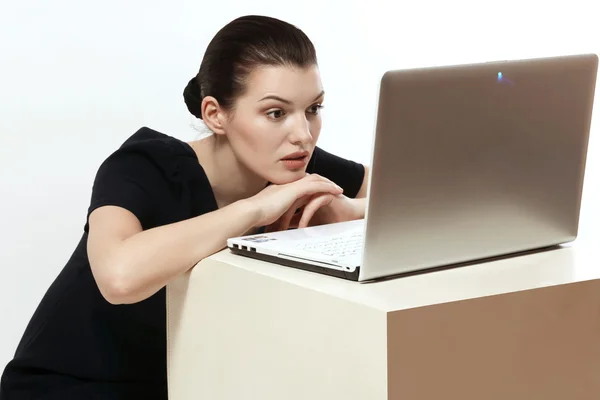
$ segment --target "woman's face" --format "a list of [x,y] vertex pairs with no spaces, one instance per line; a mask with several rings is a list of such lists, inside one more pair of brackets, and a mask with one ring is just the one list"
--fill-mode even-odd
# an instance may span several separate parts
[[235,103],[233,113],[224,126],[228,140],[238,160],[252,172],[270,182],[277,184],[289,183],[303,177],[321,130],[321,120],[320,109],[324,98],[324,94],[318,67],[314,66],[302,69],[298,68],[278,66],[266,66],[254,70],[248,77],[245,92]]

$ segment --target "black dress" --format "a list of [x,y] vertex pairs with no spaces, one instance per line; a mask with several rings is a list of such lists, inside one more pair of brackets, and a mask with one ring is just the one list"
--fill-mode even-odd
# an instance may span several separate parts
[[[125,305],[111,305],[101,295],[91,272],[86,249],[88,230],[86,222],[82,237],[69,261],[48,290],[31,319],[12,359],[5,368],[0,383],[0,400],[141,399],[167,399],[166,360],[166,308],[164,288],[151,297],[138,303]],[[147,229],[188,219],[217,209],[217,205],[209,182],[191,147],[180,140],[147,128],[142,128],[132,136],[100,166],[94,183],[88,215],[96,208],[107,205],[116,205],[131,211],[140,221],[143,228]],[[316,147],[306,172],[319,174],[332,180],[344,189],[346,196],[355,197],[363,181],[364,167],[360,164],[337,157]]]

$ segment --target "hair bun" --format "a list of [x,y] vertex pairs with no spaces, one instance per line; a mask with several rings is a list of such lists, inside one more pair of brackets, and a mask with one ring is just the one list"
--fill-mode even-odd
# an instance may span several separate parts
[[202,119],[202,114],[201,110],[202,98],[199,84],[196,77],[193,77],[188,83],[183,92],[184,100],[188,109],[191,114],[200,119]]

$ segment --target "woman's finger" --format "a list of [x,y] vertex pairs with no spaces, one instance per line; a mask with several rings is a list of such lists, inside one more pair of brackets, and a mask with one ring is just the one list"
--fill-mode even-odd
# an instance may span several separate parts
[[318,179],[319,180],[307,181],[301,183],[295,194],[296,198],[315,195],[315,194],[328,193],[336,195],[343,193],[343,189],[334,183],[329,181]]
[[289,229],[291,221],[295,214],[297,210],[301,208],[310,201],[310,197],[301,197],[295,201],[289,209],[284,213],[280,219],[281,223],[279,227],[281,231]]
[[333,200],[334,196],[330,194],[324,194],[313,198],[304,208],[300,221],[297,228],[303,228],[308,226],[308,224],[318,209],[329,204]]
[[289,228],[298,228],[299,222],[302,216],[303,210],[303,208],[301,208],[298,212],[294,214],[290,222]]

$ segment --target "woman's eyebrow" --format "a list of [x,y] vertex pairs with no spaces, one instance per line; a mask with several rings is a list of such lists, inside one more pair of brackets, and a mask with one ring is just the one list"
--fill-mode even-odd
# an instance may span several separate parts
[[[259,100],[259,102],[267,100],[274,100],[279,101],[285,104],[291,105],[293,103],[290,101],[275,95],[268,95]],[[323,90],[314,98],[313,102],[317,100],[323,96],[325,92]]]

